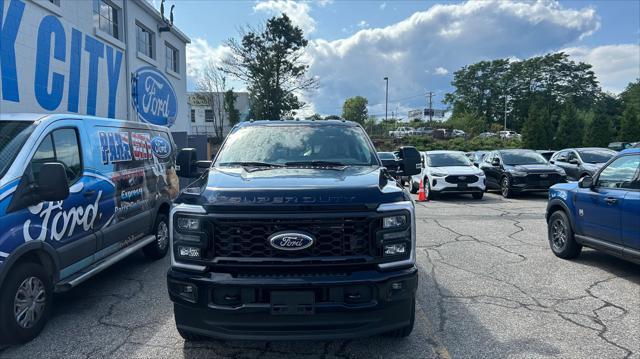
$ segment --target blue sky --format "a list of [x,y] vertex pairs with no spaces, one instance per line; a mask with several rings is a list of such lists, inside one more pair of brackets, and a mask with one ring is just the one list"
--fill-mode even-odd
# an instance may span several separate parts
[[[563,49],[576,60],[592,63],[604,90],[616,93],[622,90],[628,82],[640,77],[640,1],[543,1],[515,2],[503,0],[463,1],[356,1],[324,0],[297,2],[290,0],[239,1],[177,0],[167,1],[166,5],[176,4],[175,23],[193,42],[186,53],[190,75],[188,87],[193,88],[198,69],[209,61],[216,62],[227,53],[223,43],[227,38],[237,37],[238,27],[245,25],[260,25],[269,17],[285,12],[304,30],[311,41],[307,54],[311,75],[317,76],[321,86],[318,91],[302,95],[309,105],[306,111],[327,114],[339,113],[344,98],[359,95],[368,97],[370,114],[384,113],[384,76],[390,77],[389,108],[406,116],[406,110],[425,106],[424,93],[428,90],[436,92],[435,103],[439,108],[443,94],[451,90],[452,72],[467,64],[482,60],[508,57],[521,59]],[[244,86],[240,83],[232,83],[238,89]],[[158,7],[160,0],[152,0]]]

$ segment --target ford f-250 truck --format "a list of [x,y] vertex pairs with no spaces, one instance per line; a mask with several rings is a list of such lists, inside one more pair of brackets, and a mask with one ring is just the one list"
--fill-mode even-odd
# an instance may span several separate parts
[[[170,215],[171,267],[167,276],[169,293],[173,302],[177,329],[185,340],[201,340],[206,338],[266,340],[281,339],[326,339],[349,338],[385,333],[398,337],[409,336],[414,324],[417,280],[414,205],[409,195],[382,165],[368,136],[358,124],[341,121],[258,121],[240,123],[230,132],[213,162],[196,161],[193,149],[184,149],[178,154],[179,176],[194,177],[198,167],[208,168],[178,196]],[[401,175],[411,175],[420,172],[420,156],[414,147],[399,148]]]

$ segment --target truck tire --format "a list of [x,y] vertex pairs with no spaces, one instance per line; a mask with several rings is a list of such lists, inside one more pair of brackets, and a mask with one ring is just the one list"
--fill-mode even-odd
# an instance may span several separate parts
[[50,314],[52,303],[53,286],[51,280],[51,275],[47,273],[41,265],[29,262],[23,262],[17,264],[9,273],[5,279],[0,295],[0,342],[8,344],[14,344],[25,343],[37,337],[47,322]]
[[144,247],[143,246],[143,251],[146,257],[153,260],[157,260],[163,258],[167,254],[169,247],[169,223],[167,215],[163,213],[159,213],[157,216],[156,221],[154,225],[153,233],[156,237],[156,239]]
[[551,215],[548,224],[548,239],[552,251],[558,258],[569,259],[577,257],[580,253],[582,249],[581,245],[575,241],[575,239],[571,224],[565,212],[561,210],[557,210]]
[[412,194],[416,194],[418,192],[419,188],[418,187],[420,186],[416,186],[413,181],[414,180],[410,180],[410,193]]
[[403,338],[408,337],[411,333],[414,327],[415,317],[415,304],[416,306],[415,296],[414,296],[411,307],[410,322],[407,326],[385,333],[385,336],[392,338]]
[[177,330],[181,337],[187,342],[192,342],[205,341],[209,340],[209,338],[195,333],[183,330],[184,329],[177,328]]

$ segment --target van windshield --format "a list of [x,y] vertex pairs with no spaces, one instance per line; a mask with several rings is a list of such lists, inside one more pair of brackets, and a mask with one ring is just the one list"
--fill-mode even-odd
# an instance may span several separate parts
[[375,154],[365,133],[358,127],[336,126],[284,125],[264,125],[241,127],[230,133],[216,160],[216,166],[241,166],[250,164],[268,166],[295,166],[305,164],[312,164],[326,165],[330,164],[350,166],[355,165],[369,166],[378,164]]
[[8,169],[25,142],[33,130],[33,122],[17,121],[0,121],[0,178],[2,178]]

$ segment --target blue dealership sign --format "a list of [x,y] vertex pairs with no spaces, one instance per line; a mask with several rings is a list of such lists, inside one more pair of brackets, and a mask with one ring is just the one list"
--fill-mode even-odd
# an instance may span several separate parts
[[169,80],[159,71],[155,67],[141,67],[133,74],[132,81],[132,90],[133,104],[140,120],[152,124],[170,127],[174,124],[177,115],[178,107],[177,96]]

